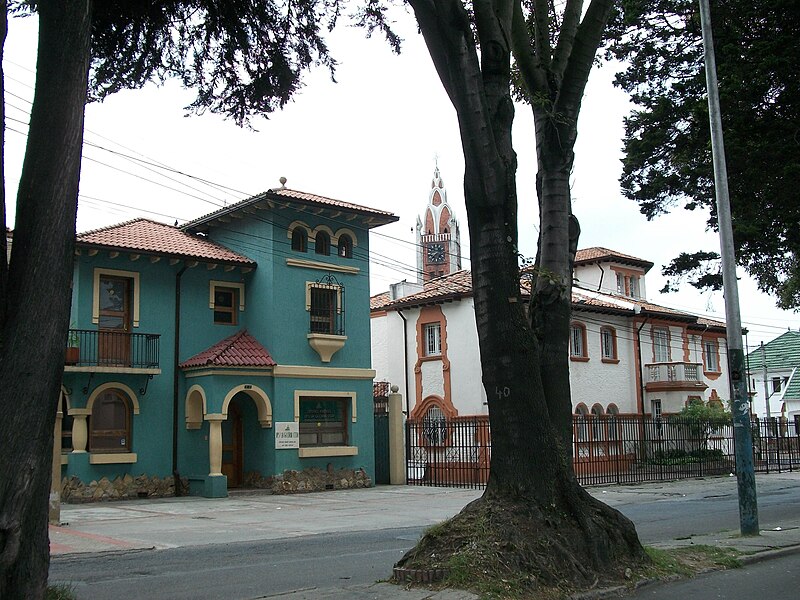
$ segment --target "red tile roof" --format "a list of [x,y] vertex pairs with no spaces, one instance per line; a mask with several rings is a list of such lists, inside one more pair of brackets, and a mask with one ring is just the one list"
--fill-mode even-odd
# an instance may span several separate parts
[[472,295],[472,287],[471,272],[467,270],[463,270],[436,278],[425,283],[422,291],[392,301],[388,292],[374,296],[370,300],[370,309],[375,310],[415,306],[450,300]]
[[390,293],[387,291],[374,296],[370,297],[370,309],[380,309],[389,303],[390,297]]
[[198,218],[183,225],[182,229],[191,229],[225,215],[234,212],[261,201],[282,202],[289,206],[307,205],[357,213],[371,220],[370,226],[378,226],[396,221],[400,219],[392,213],[318,195],[299,191],[287,188],[279,188],[264,192]]
[[199,236],[187,233],[176,227],[143,218],[133,220],[79,234],[76,240],[78,246],[97,246],[160,255],[176,256],[207,261],[256,266],[254,261],[217,243]]
[[277,364],[266,349],[245,329],[224,339],[180,364],[181,368],[209,366],[245,367],[269,367]]
[[602,247],[590,247],[592,248],[580,249],[576,252],[575,265],[587,264],[602,261],[612,261],[644,268],[646,273],[655,264],[649,261]]
[[[644,300],[589,290],[573,288],[572,305],[573,310],[588,310],[632,315],[636,312],[643,314],[688,322],[692,325],[715,327],[724,329],[725,323],[655,304]],[[437,303],[469,296],[473,294],[471,272],[466,269],[450,275],[443,276],[425,283],[423,291],[392,301],[388,292],[373,296],[370,300],[371,311],[398,309]],[[524,297],[530,294],[529,281],[524,275],[519,286]]]

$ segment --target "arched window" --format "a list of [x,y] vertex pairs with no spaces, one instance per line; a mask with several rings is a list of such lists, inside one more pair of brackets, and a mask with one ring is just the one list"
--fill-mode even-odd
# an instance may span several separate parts
[[444,445],[447,440],[447,425],[445,416],[442,410],[439,406],[433,405],[428,410],[423,418],[423,434],[428,445]]
[[576,422],[576,437],[579,442],[588,440],[588,429],[587,424],[588,408],[582,403],[575,408]]
[[330,237],[327,232],[323,231],[319,231],[316,235],[315,240],[315,253],[322,255],[330,255]]
[[291,244],[292,250],[302,252],[307,252],[308,242],[308,236],[306,230],[300,226],[296,226],[292,232],[292,240]]
[[131,408],[130,403],[126,395],[117,389],[108,389],[95,399],[92,409],[89,426],[90,430],[90,451],[107,453],[118,452],[130,452],[132,447],[131,432]]
[[619,409],[615,404],[611,403],[606,407],[606,413],[608,416],[608,424],[609,440],[615,440],[619,439],[619,434],[618,430],[620,426],[619,419],[618,421]]
[[592,435],[594,440],[598,440],[602,439],[602,431],[601,427],[602,423],[601,420],[603,416],[604,412],[602,406],[599,404],[594,404],[591,410],[592,417]]
[[338,256],[345,258],[352,258],[353,254],[353,243],[351,237],[345,234],[341,234],[339,238],[338,247]]
[[615,328],[604,326],[600,328],[601,348],[602,362],[617,362],[617,342]]

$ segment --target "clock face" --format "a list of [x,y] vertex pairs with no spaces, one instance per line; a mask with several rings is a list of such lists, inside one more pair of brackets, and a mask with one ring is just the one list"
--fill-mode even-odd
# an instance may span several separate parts
[[434,263],[440,263],[444,262],[445,256],[444,248],[442,244],[430,244],[428,247],[428,258],[429,262]]

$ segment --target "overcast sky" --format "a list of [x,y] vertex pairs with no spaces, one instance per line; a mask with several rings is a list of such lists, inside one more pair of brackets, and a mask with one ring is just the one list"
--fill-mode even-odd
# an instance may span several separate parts
[[[279,177],[287,177],[287,187],[395,212],[400,222],[374,230],[370,240],[373,254],[371,292],[385,291],[391,282],[416,279],[413,226],[425,207],[436,157],[451,203],[462,226],[462,242],[468,255],[469,246],[463,195],[463,159],[455,113],[441,85],[411,17],[399,14],[398,28],[405,39],[401,56],[393,55],[382,38],[365,39],[363,31],[342,27],[330,36],[330,48],[340,63],[334,84],[325,70],[317,69],[305,77],[305,87],[283,111],[253,122],[250,131],[213,115],[187,116],[184,109],[195,97],[174,83],[116,94],[103,103],[88,105],[77,227],[80,232],[141,216],[169,223],[192,219],[222,206],[279,185]],[[580,247],[602,246],[655,262],[646,280],[649,301],[724,320],[723,293],[700,293],[690,289],[662,296],[661,267],[682,250],[719,250],[717,237],[704,231],[705,213],[681,211],[649,223],[620,191],[622,119],[630,109],[626,95],[612,87],[613,68],[607,65],[593,72],[583,102],[572,182],[574,210],[582,225]],[[11,19],[5,51],[6,99],[6,183],[10,200],[15,198],[33,89],[36,52],[36,19]],[[521,104],[517,109],[513,140],[519,159],[518,184],[521,250],[526,255],[535,255],[537,212],[534,186],[536,167],[531,111]],[[741,314],[751,348],[800,325],[798,314],[776,310],[773,299],[757,291],[753,282],[740,271]],[[12,200],[7,207],[9,222],[13,228],[14,208]],[[170,172],[147,163],[157,163],[174,170]]]

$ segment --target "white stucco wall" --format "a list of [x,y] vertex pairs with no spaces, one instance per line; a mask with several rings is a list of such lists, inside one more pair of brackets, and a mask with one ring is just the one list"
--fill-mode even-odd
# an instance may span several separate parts
[[375,381],[388,381],[393,385],[397,385],[401,393],[405,394],[405,383],[404,366],[402,358],[403,330],[403,321],[397,313],[392,311],[385,315],[370,318],[371,330],[372,367],[376,372]]
[[[786,384],[783,380],[791,377],[793,370],[789,369],[783,369],[781,370],[769,370],[767,374],[767,392],[769,395],[770,415],[773,417],[781,416],[781,411],[783,403],[783,394],[786,389]],[[756,393],[752,395],[752,411],[760,418],[766,417],[766,406],[763,370],[761,370],[750,374],[750,391]],[[781,389],[777,392],[773,392],[772,377],[780,377],[782,382]],[[796,410],[792,404],[787,406],[787,416],[790,411]]]
[[[635,376],[637,353],[635,342],[639,325],[626,317],[576,310],[573,314],[573,319],[584,324],[587,330],[587,348],[589,360],[585,362],[570,361],[570,375],[573,409],[582,402],[590,409],[597,402],[606,411],[609,404],[615,403],[621,413],[638,413],[638,386]],[[487,414],[486,397],[482,384],[478,343],[472,298],[440,304],[446,319],[447,350],[451,366],[451,399],[459,415]],[[409,407],[413,410],[415,402],[416,380],[414,369],[417,360],[416,331],[420,308],[403,310],[407,321],[406,350],[408,372],[404,374],[403,347],[403,321],[394,310],[383,316],[371,318],[373,367],[377,371],[376,380],[389,380],[405,393],[406,380],[410,388]],[[714,379],[702,375],[708,388],[703,392],[683,390],[676,391],[646,392],[644,400],[644,412],[650,414],[652,398],[662,399],[662,412],[677,412],[683,407],[689,395],[700,395],[707,402],[714,391],[726,403],[730,398],[727,359],[727,347],[724,338],[717,338],[720,346],[719,351],[721,373]],[[703,355],[702,333],[688,331],[684,326],[667,323],[655,323],[670,331],[670,362],[698,363],[702,373]],[[440,361],[423,361],[421,365],[423,390],[423,398],[431,394],[444,396],[444,385]],[[613,327],[616,331],[618,363],[603,363],[599,329],[605,325]],[[655,362],[651,331],[654,323],[646,323],[641,330],[641,361],[643,381],[647,382],[649,375],[647,365]],[[776,401],[773,405],[774,414],[781,409]],[[762,387],[757,395],[763,396]]]
[[467,298],[444,306],[447,320],[448,352],[451,363],[451,382],[453,402],[460,415],[488,414],[488,408],[485,403],[486,397],[481,377],[480,358],[473,298]]
[[[601,404],[605,413],[610,403],[616,404],[621,413],[637,412],[636,384],[634,375],[636,367],[634,336],[629,319],[593,313],[573,311],[573,320],[586,326],[588,362],[570,361],[570,378],[573,410],[580,403],[584,403],[590,411],[595,403]],[[618,363],[603,363],[602,358],[600,331],[601,326],[610,326],[616,330]]]
[[578,287],[611,294],[617,294],[617,283],[615,267],[626,272],[634,271],[639,273],[639,298],[643,299],[647,298],[645,283],[645,274],[643,269],[632,267],[618,263],[610,262],[606,262],[601,266],[597,264],[581,265],[575,267],[574,272],[574,276],[578,283]]

